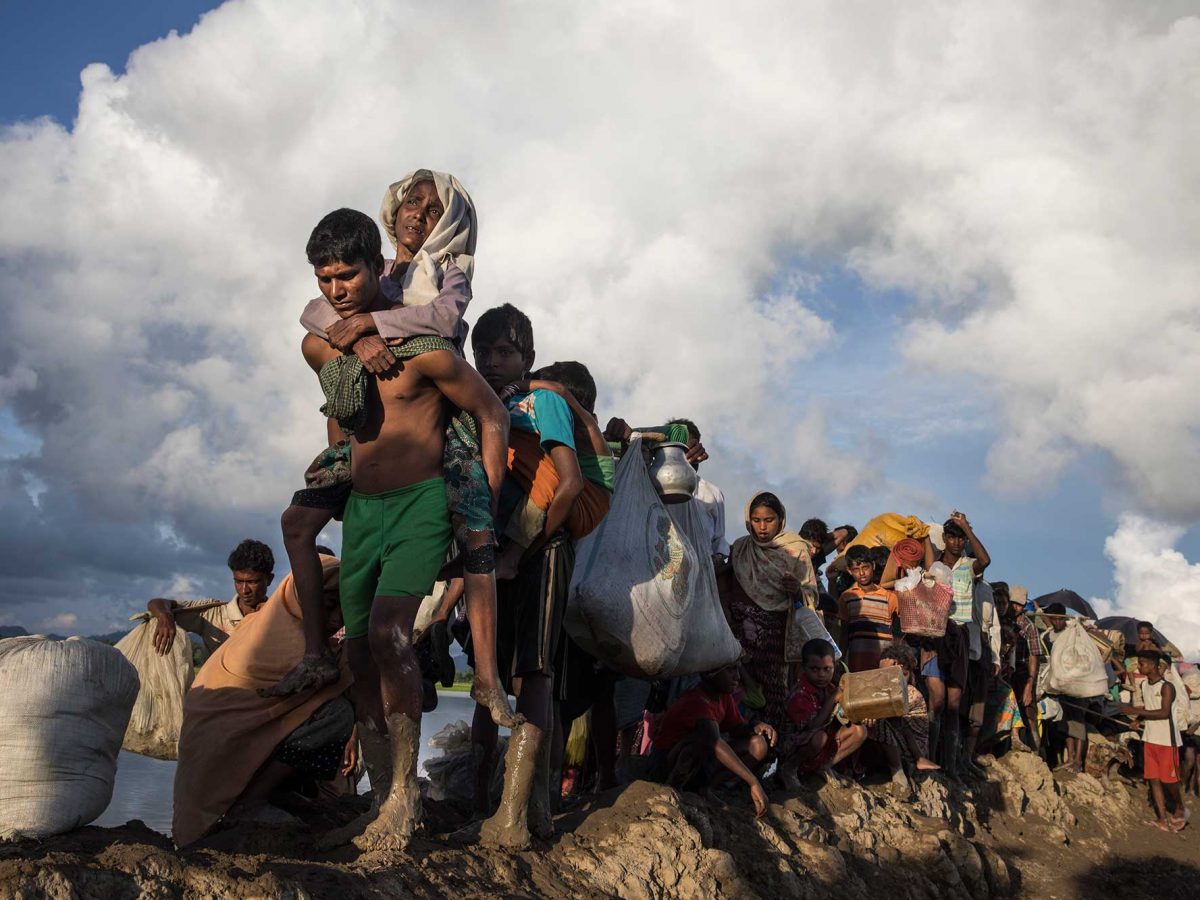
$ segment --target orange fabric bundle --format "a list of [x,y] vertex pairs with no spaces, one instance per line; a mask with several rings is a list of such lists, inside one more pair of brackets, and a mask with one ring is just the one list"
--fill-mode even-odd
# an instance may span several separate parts
[[[513,478],[521,489],[540,510],[547,511],[559,484],[559,476],[549,456],[541,447],[539,434],[512,428],[509,439],[508,468]],[[577,540],[591,533],[600,523],[608,512],[611,504],[611,494],[599,485],[585,479],[583,490],[572,505],[565,527],[571,537]]]

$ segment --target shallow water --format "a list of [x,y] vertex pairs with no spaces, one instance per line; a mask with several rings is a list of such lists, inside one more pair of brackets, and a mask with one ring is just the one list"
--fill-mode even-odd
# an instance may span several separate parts
[[[104,813],[94,824],[102,826],[119,826],[132,819],[140,819],[149,827],[165,834],[170,834],[173,799],[173,783],[176,765],[175,761],[165,761],[121,751],[112,800]],[[441,752],[429,747],[429,738],[446,725],[461,719],[469,724],[473,714],[474,703],[466,692],[440,692],[438,709],[423,715],[421,727],[422,739],[419,761],[421,772],[425,762]],[[368,789],[365,777],[359,787],[360,793]]]

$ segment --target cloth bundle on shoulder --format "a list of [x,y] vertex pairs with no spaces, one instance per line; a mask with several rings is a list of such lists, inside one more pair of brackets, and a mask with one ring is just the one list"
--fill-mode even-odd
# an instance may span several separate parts
[[930,526],[916,516],[905,516],[889,511],[869,520],[847,547],[858,546],[872,547],[879,546],[893,547],[901,540],[909,538],[921,541],[930,533]]
[[708,555],[704,524],[694,502],[664,506],[651,483],[641,451],[641,439],[634,439],[617,467],[611,508],[597,529],[578,543],[576,562],[565,619],[566,630],[578,644],[609,667],[628,676],[664,678],[709,671],[734,662],[742,649],[730,630],[720,606],[714,572]]
[[136,669],[140,684],[122,746],[125,750],[163,760],[177,759],[179,733],[182,726],[184,698],[193,681],[194,671],[191,642],[187,633],[176,625],[174,642],[168,654],[160,655],[154,647],[154,637],[157,625],[146,612],[131,618],[141,623],[117,643],[116,647]]
[[1055,639],[1051,648],[1049,667],[1044,684],[1046,692],[1078,698],[1090,698],[1106,694],[1108,689],[1107,673],[1099,650],[1079,620],[1069,619],[1064,630]]
[[0,719],[4,724],[0,737],[0,839],[50,836],[82,827],[101,815],[111,800],[118,755],[138,689],[138,676],[132,665],[115,649],[97,641],[75,638],[60,641],[39,635],[0,640]]

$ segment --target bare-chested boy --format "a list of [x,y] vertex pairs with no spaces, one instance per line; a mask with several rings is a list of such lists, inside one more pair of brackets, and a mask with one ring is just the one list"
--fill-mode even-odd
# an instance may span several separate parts
[[[402,361],[380,376],[336,362],[341,354],[326,341],[310,333],[301,345],[307,362],[321,375],[328,400],[362,405],[350,441],[353,490],[345,506],[340,594],[350,663],[355,676],[354,697],[364,755],[373,786],[390,785],[374,819],[355,842],[362,848],[404,849],[420,819],[420,794],[416,776],[422,696],[419,667],[411,643],[413,622],[442,565],[451,536],[443,474],[443,447],[447,401],[476,418],[483,463],[493,495],[497,495],[506,470],[508,414],[485,381],[450,348],[427,350],[405,360],[405,344],[389,349]],[[370,217],[344,208],[328,215],[315,227],[306,249],[322,291],[342,317],[385,309],[390,305],[378,282],[383,263],[379,233]],[[330,372],[342,373],[331,387]]]

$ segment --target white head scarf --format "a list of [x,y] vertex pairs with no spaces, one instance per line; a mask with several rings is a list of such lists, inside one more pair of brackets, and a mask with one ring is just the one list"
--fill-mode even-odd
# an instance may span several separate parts
[[450,261],[454,262],[468,278],[472,278],[477,228],[477,221],[473,201],[458,180],[449,174],[419,168],[388,187],[381,205],[380,216],[385,232],[394,248],[398,243],[394,228],[396,214],[408,190],[420,181],[432,181],[444,208],[444,213],[408,266],[400,283],[404,305],[427,305],[437,296],[442,281],[443,267]]

